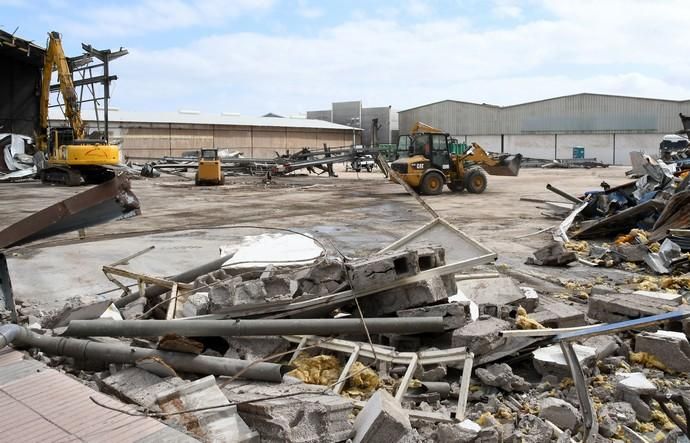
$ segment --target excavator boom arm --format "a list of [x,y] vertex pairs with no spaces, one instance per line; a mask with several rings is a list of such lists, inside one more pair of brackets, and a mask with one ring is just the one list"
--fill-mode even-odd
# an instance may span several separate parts
[[48,115],[50,92],[50,83],[53,70],[57,70],[60,92],[62,94],[65,108],[65,115],[74,133],[75,139],[83,139],[85,134],[85,127],[80,115],[78,99],[69,67],[62,45],[59,33],[52,31],[49,35],[49,43],[46,52],[41,86],[40,107],[40,132],[37,138],[37,147],[44,152],[48,149],[47,137],[48,127]]

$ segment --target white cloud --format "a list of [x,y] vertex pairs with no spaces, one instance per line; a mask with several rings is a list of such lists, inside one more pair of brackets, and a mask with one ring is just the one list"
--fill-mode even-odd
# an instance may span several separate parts
[[520,18],[523,12],[522,7],[520,7],[516,1],[512,0],[495,0],[494,4],[492,8],[492,13],[499,18]]
[[549,18],[529,21],[525,13],[520,24],[491,30],[472,20],[448,17],[436,20],[353,20],[309,36],[248,33],[227,33],[199,39],[182,47],[159,50],[131,49],[131,55],[118,61],[119,91],[114,98],[124,109],[174,109],[188,107],[214,112],[229,110],[258,114],[270,110],[277,113],[321,108],[332,101],[363,99],[368,106],[391,105],[402,108],[448,98],[506,105],[578,92],[592,92],[678,99],[690,98],[690,61],[685,56],[685,42],[677,31],[690,21],[690,10],[683,2],[671,0],[663,3],[633,2],[635,11],[620,13],[627,1],[596,2],[585,0],[574,5],[565,0],[545,3]]
[[432,7],[427,1],[423,0],[408,0],[405,4],[405,10],[408,14],[412,16],[421,17],[430,15],[432,11]]
[[187,28],[195,26],[218,26],[229,20],[250,13],[255,13],[268,10],[273,6],[273,0],[233,0],[230,4],[223,0],[145,0],[130,6],[99,6],[74,12],[80,18],[66,21],[65,29],[70,29],[70,33],[87,37],[100,36],[126,36],[147,34],[151,32]]
[[324,12],[321,8],[316,7],[309,4],[308,0],[298,0],[297,5],[297,11],[299,15],[305,18],[310,19],[314,19],[323,16]]

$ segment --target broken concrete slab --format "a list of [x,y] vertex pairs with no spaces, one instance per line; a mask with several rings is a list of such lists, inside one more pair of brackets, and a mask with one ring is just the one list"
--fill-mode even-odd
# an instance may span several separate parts
[[479,368],[475,369],[475,374],[485,385],[490,386],[498,387],[507,392],[512,392],[516,391],[521,392],[527,391],[531,388],[531,384],[524,379],[524,378],[514,374],[511,367],[504,363],[500,364],[494,364],[484,368]]
[[656,393],[658,389],[653,383],[649,381],[643,373],[639,372],[633,373],[617,373],[616,377],[618,381],[615,388],[615,395],[616,399],[630,404],[634,410],[638,419],[645,421],[651,420],[652,413],[651,409],[647,403],[641,399],[640,395],[650,395]]
[[613,323],[648,316],[656,315],[668,312],[673,305],[678,306],[675,303],[654,297],[647,297],[633,294],[617,293],[610,293],[608,294],[598,294],[590,296],[588,310],[588,317],[602,322]]
[[125,307],[119,308],[123,318],[128,320],[132,319],[136,319],[141,316],[144,312],[147,301],[147,298],[142,296],[131,302],[126,305]]
[[647,297],[661,300],[669,303],[670,305],[675,306],[679,305],[683,303],[683,296],[680,294],[661,291],[634,291],[633,294],[638,295],[642,297]]
[[[292,377],[286,376],[283,383],[253,383],[249,384],[244,381],[227,382],[223,377],[221,380],[222,390],[229,401],[236,402],[266,398],[259,402],[238,404],[239,414],[251,427],[259,432],[262,443],[295,442],[320,442],[333,443],[346,440],[354,435],[354,430],[349,419],[353,410],[353,405],[349,400],[333,393],[320,386],[306,384]],[[271,398],[287,394],[300,394],[282,398]]]
[[[563,377],[570,377],[571,373],[561,349],[559,345],[550,345],[552,346],[543,347],[533,351],[533,364],[538,373],[542,375],[553,375]],[[584,369],[593,365],[596,360],[596,349],[591,347],[574,344],[572,345],[581,367]]]
[[481,426],[474,422],[466,419],[464,422],[451,424],[447,423],[439,423],[436,432],[436,441],[444,443],[471,443],[475,441],[481,430]]
[[579,411],[574,406],[567,402],[558,398],[551,397],[543,399],[540,403],[540,408],[539,417],[553,423],[561,429],[567,429],[572,431],[576,431],[582,421],[582,417]]
[[354,423],[355,435],[351,442],[355,443],[374,443],[384,441],[398,441],[410,432],[412,428],[407,414],[398,402],[386,390],[379,390],[371,396],[364,407],[357,416]]
[[169,420],[183,426],[191,433],[206,442],[224,441],[239,442],[259,442],[259,434],[249,428],[239,415],[236,406],[231,406],[224,394],[218,387],[214,376],[211,375],[161,393],[157,397],[157,402],[162,411],[170,413],[226,404],[228,408],[215,408],[169,416]]
[[189,296],[184,303],[182,308],[182,312],[184,317],[190,317],[208,314],[209,313],[208,308],[210,300],[208,292],[198,292]]
[[[291,346],[289,342],[281,337],[261,336],[247,336],[245,337],[227,337],[224,339],[228,342],[229,347],[224,356],[227,358],[233,358],[251,361],[262,360],[270,356],[283,353],[289,350]],[[283,357],[280,356],[275,359],[279,360]]]
[[687,337],[684,333],[671,331],[660,330],[656,332],[643,332],[637,335],[635,339],[635,351],[648,353],[654,356],[670,370],[680,372],[690,372],[690,344]]
[[148,409],[158,411],[159,409],[156,403],[156,397],[158,393],[178,387],[187,383],[179,377],[162,378],[148,371],[134,367],[119,371],[102,379],[97,379],[97,383],[100,391],[117,397],[126,402],[137,404]]
[[486,306],[495,308],[507,305],[516,307],[521,306],[529,312],[532,312],[536,307],[538,299],[528,299],[516,283],[509,277],[501,277],[499,278],[464,280],[457,282],[458,288],[467,298],[478,305],[480,314],[484,314],[495,315],[491,312],[486,312]]
[[599,336],[593,336],[588,338],[582,342],[583,345],[595,348],[597,359],[602,360],[617,353],[620,348],[620,346],[616,338],[610,335],[601,335]]
[[354,291],[373,288],[391,283],[399,279],[415,275],[419,272],[419,265],[417,251],[402,251],[389,253],[347,263],[346,268],[352,288]]
[[176,377],[177,375],[176,371],[170,366],[161,358],[157,356],[149,356],[136,361],[136,367],[147,371],[164,378],[171,377]]
[[462,327],[468,320],[470,315],[469,310],[469,303],[452,302],[443,304],[427,306],[416,308],[401,310],[397,312],[397,317],[443,317],[444,325],[446,330],[456,329]]
[[401,310],[433,304],[446,301],[449,297],[443,279],[437,275],[426,280],[371,295],[360,299],[359,304],[365,316],[372,317],[395,313]]
[[635,423],[637,416],[632,406],[626,402],[613,402],[604,404],[602,408],[598,410],[599,432],[602,436],[610,438],[618,432],[618,427],[621,425],[629,426]]
[[501,336],[500,332],[504,330],[511,329],[510,323],[500,319],[491,317],[484,319],[480,319],[454,331],[452,335],[452,347],[465,347],[476,355],[486,354],[502,345],[507,340]]
[[535,312],[529,314],[529,318],[534,320],[546,327],[553,328],[562,328],[585,325],[586,323],[584,313],[578,308],[566,303],[557,301],[547,297],[541,297],[540,303]]

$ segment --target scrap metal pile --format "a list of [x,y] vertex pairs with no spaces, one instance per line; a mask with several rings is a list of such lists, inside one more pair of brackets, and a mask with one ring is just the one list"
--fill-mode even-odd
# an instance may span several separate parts
[[[549,205],[549,215],[555,217],[567,215],[557,230],[555,238],[564,245],[559,264],[565,264],[577,260],[593,266],[621,266],[628,270],[642,270],[646,268],[656,274],[667,274],[687,272],[690,259],[690,191],[690,171],[679,170],[675,167],[642,153],[637,180],[613,187],[604,182],[600,185],[602,189],[588,192],[581,196],[572,196],[550,185],[546,187],[566,198],[573,205],[553,203]],[[542,261],[537,257],[535,261]]]
[[[333,170],[333,165],[337,163],[345,163],[356,165],[377,155],[377,151],[365,149],[360,146],[353,147],[333,148],[326,147],[322,150],[305,148],[293,153],[280,154],[276,152],[274,158],[249,158],[237,151],[219,150],[218,152],[224,174],[229,175],[284,175],[304,169],[309,173],[321,174],[327,173],[331,176],[336,176]],[[153,159],[134,157],[130,159],[130,166],[135,170],[139,170],[142,176],[151,177],[157,176],[161,172],[181,173],[197,167],[197,152],[191,151],[180,157],[164,157],[160,159]],[[142,160],[151,160],[142,164]]]
[[[74,375],[96,389],[138,406],[138,414],[156,417],[200,441],[365,442],[393,441],[522,442],[635,440],[676,441],[686,430],[682,417],[687,379],[673,375],[690,370],[690,345],[684,333],[690,326],[681,296],[636,295],[632,304],[621,294],[592,297],[587,316],[581,306],[556,298],[548,287],[520,287],[510,275],[526,284],[540,279],[493,266],[496,255],[442,219],[438,218],[371,256],[351,259],[317,238],[293,231],[247,237],[239,244],[223,246],[219,258],[174,276],[162,277],[136,273],[136,258],[151,247],[101,269],[123,293],[112,298],[82,296],[59,311],[43,315],[38,308],[17,299],[17,323],[0,326],[0,347],[10,344],[50,366]],[[666,324],[669,331],[632,332]]]

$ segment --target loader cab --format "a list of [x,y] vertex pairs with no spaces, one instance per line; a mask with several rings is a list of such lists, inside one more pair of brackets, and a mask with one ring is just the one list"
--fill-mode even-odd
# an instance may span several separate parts
[[423,133],[412,136],[409,148],[409,156],[421,155],[429,159],[433,167],[443,171],[449,171],[451,164],[448,146],[448,134],[428,133]]

